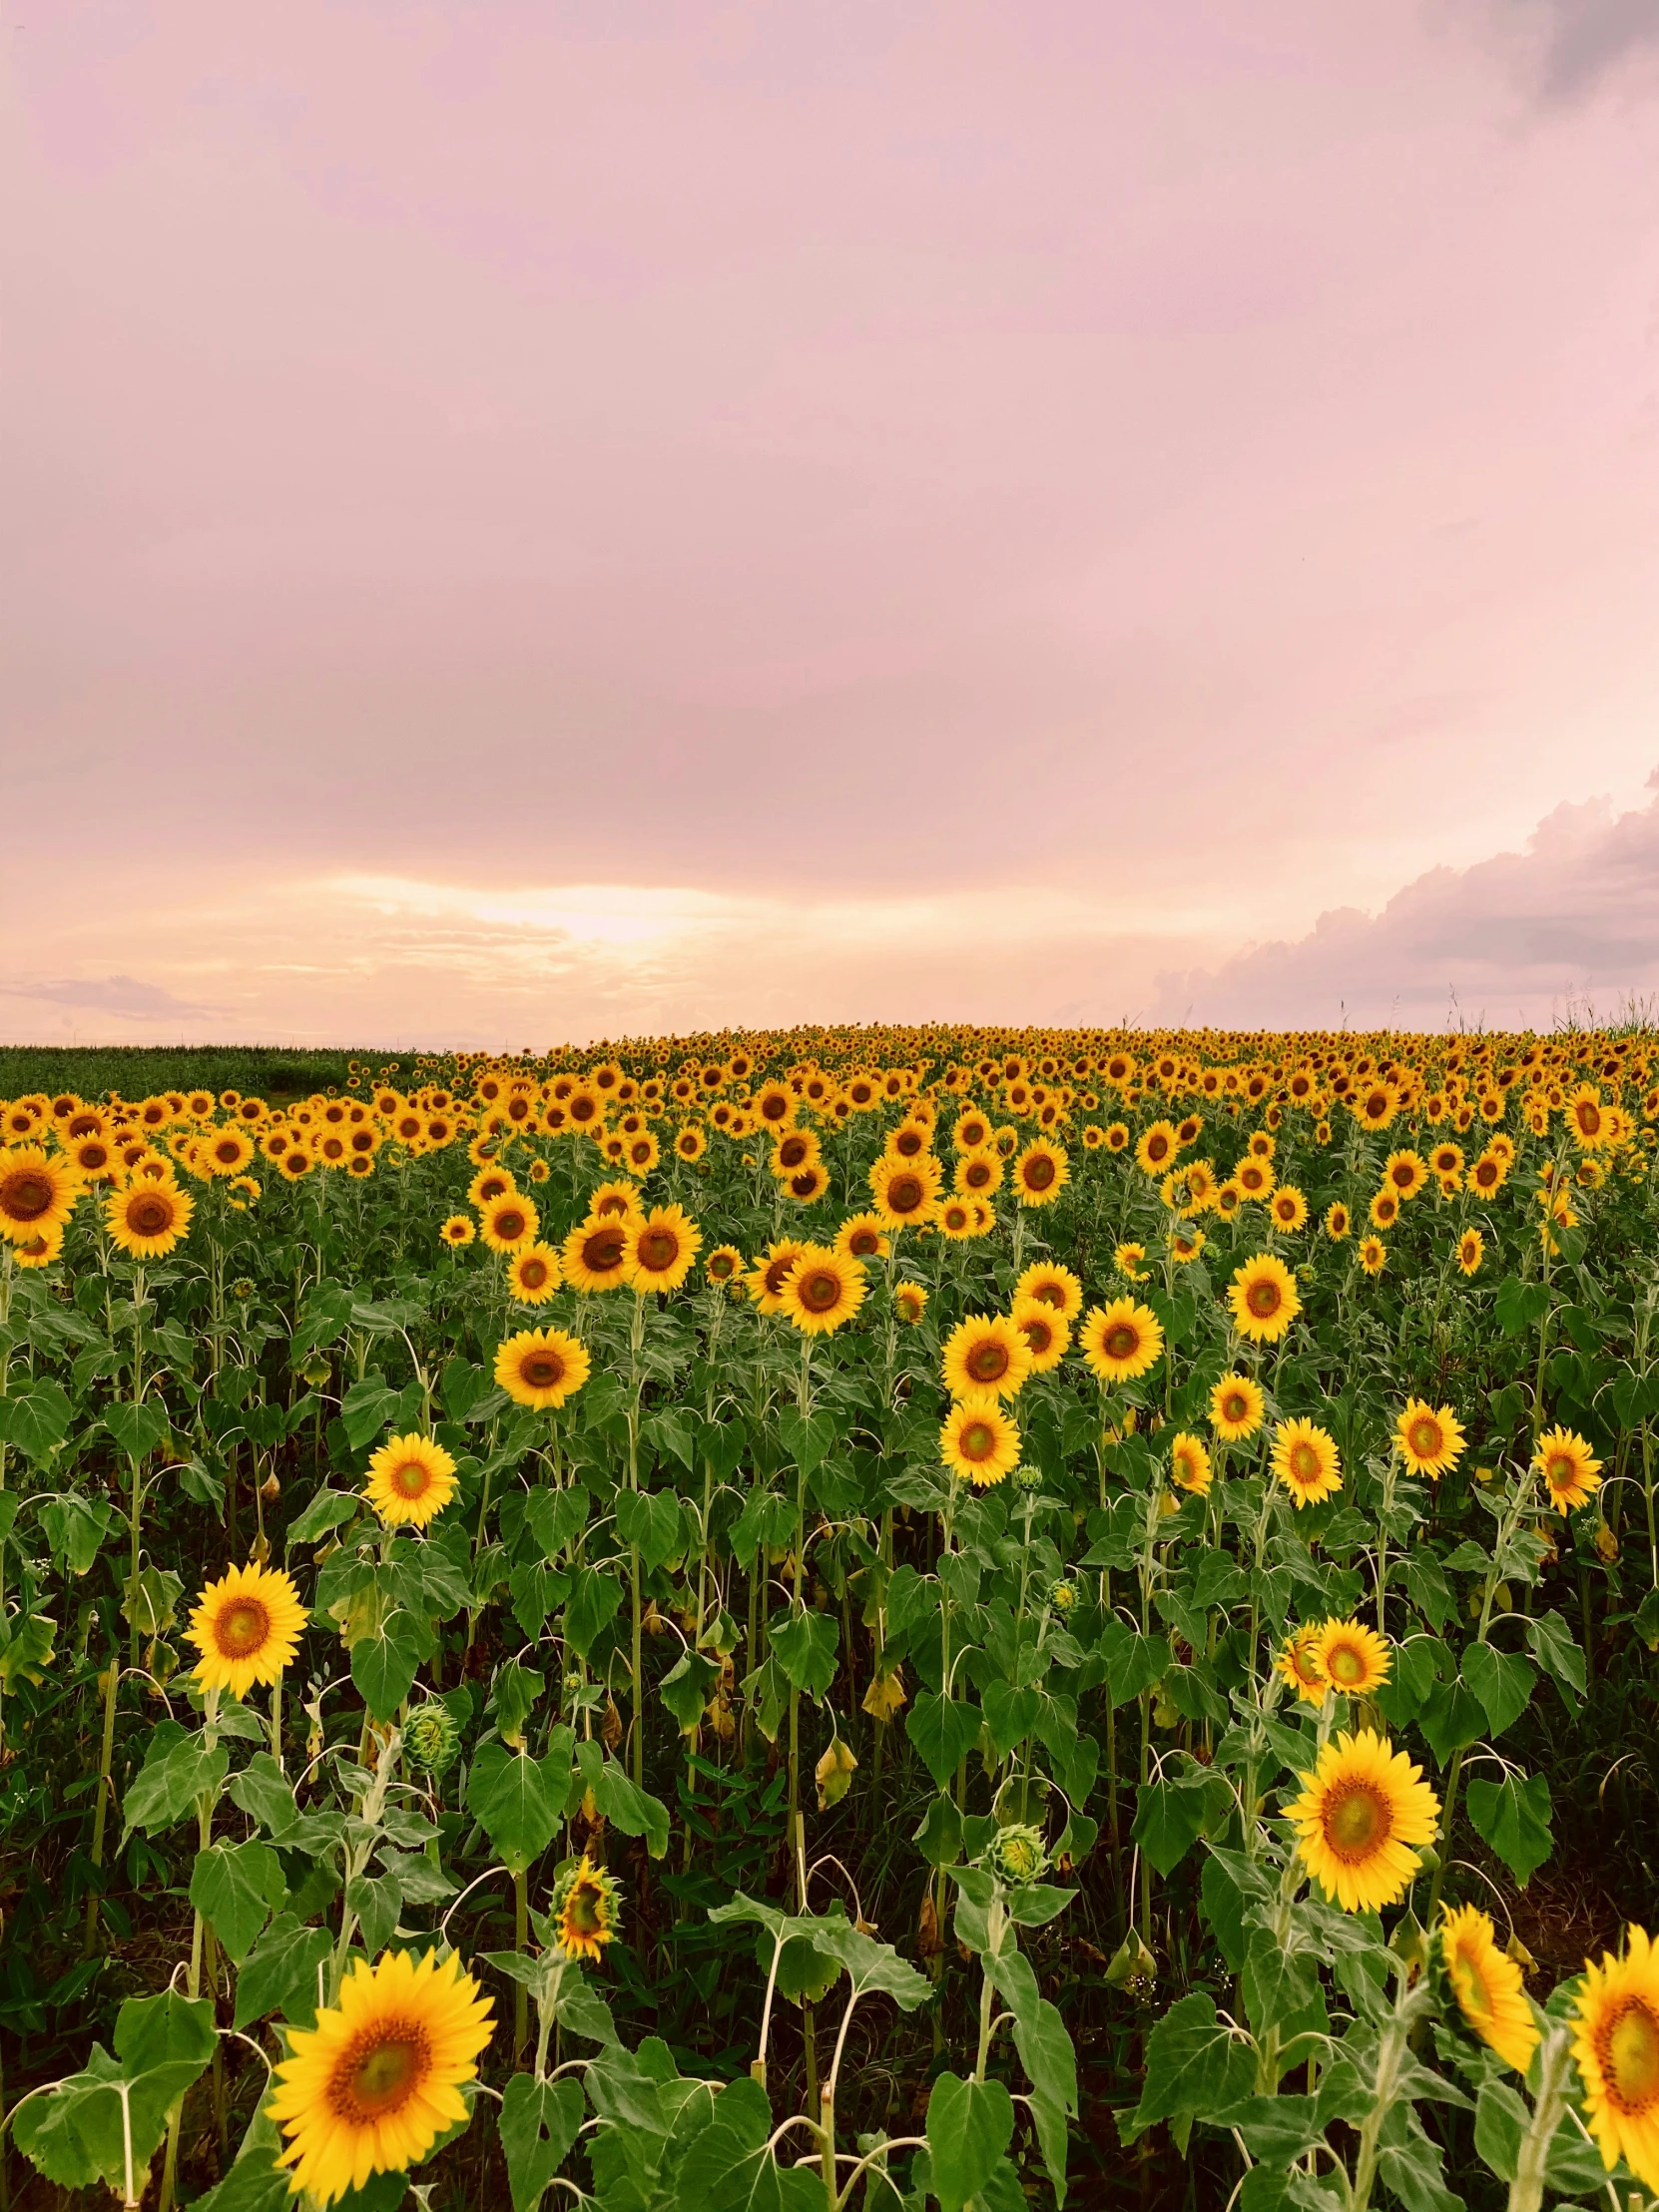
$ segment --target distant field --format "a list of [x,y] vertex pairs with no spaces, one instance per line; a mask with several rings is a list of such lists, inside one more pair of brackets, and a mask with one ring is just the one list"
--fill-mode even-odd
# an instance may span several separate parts
[[[0,1046],[0,1096],[14,1097],[34,1091],[74,1090],[87,1099],[100,1099],[112,1090],[134,1100],[173,1087],[207,1085],[218,1091],[229,1088],[274,1098],[291,1098],[343,1083],[350,1052],[304,1051],[255,1045],[209,1045],[193,1047],[108,1046],[79,1048]],[[383,1055],[360,1054],[378,1067]]]

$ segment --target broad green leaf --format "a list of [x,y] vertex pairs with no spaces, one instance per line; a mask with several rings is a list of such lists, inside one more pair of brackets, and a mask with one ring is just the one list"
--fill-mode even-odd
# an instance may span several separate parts
[[906,1716],[906,1731],[939,1791],[945,1788],[977,1737],[981,1718],[979,1709],[960,1700],[947,1699],[935,1692],[923,1691],[917,1695]]
[[683,1732],[696,1728],[701,1720],[711,1685],[719,1673],[718,1667],[701,1653],[688,1648],[661,1682],[659,1688],[663,1700]]
[[287,1544],[311,1542],[352,1518],[364,1507],[364,1499],[358,1493],[346,1493],[324,1488],[316,1493],[288,1527],[285,1539]]
[[262,1752],[229,1781],[228,1793],[234,1803],[273,1835],[278,1835],[292,1824],[296,1811],[292,1788],[270,1752]]
[[962,1856],[963,1831],[961,1812],[951,1797],[942,1793],[929,1802],[926,1813],[911,1839],[930,1867],[941,1868],[955,1864]]
[[1490,1737],[1494,1739],[1506,1730],[1526,1708],[1536,1682],[1536,1671],[1526,1658],[1500,1652],[1488,1644],[1476,1643],[1463,1653],[1461,1675],[1485,1711]]
[[142,1459],[159,1447],[168,1434],[170,1424],[165,1407],[152,1400],[140,1403],[118,1402],[108,1406],[104,1416],[105,1424],[122,1450],[135,1459]]
[[789,1455],[809,1476],[829,1453],[835,1441],[835,1425],[832,1415],[822,1410],[805,1417],[795,1408],[788,1408],[779,1418],[779,1433]]
[[410,1691],[424,1654],[430,1649],[430,1635],[424,1624],[400,1608],[386,1615],[378,1633],[361,1637],[350,1646],[350,1668],[352,1679],[373,1718],[382,1722],[392,1718]]
[[387,1388],[378,1371],[370,1371],[366,1377],[350,1385],[342,1401],[340,1417],[352,1450],[360,1451],[377,1435],[398,1410],[401,1392]]
[[196,2201],[191,2212],[290,2212],[294,2200],[288,2188],[287,2171],[275,2163],[282,2147],[282,2137],[262,2102],[250,2123],[230,2171],[218,2185]]
[[556,1564],[586,1524],[591,1507],[591,1496],[585,1487],[573,1485],[559,1488],[539,1487],[529,1492],[525,1502],[524,1519],[548,1564]]
[[200,1734],[188,1734],[176,1724],[162,1723],[155,1730],[143,1768],[128,1788],[125,1804],[125,1835],[137,1828],[152,1836],[167,1830],[191,1810],[198,1798],[217,1791],[229,1769],[229,1752],[222,1743],[209,1751]]
[[1449,1685],[1437,1682],[1424,1704],[1418,1724],[1439,1765],[1445,1767],[1454,1752],[1480,1740],[1488,1725],[1485,1711],[1471,1689],[1460,1678]]
[[655,1796],[638,1788],[619,1761],[599,1758],[600,1746],[591,1742],[580,1746],[579,1761],[600,1813],[625,1835],[645,1838],[650,1857],[660,1860],[667,1852],[669,1837],[669,1817],[667,1809]]
[[78,1578],[90,1569],[117,1516],[107,1500],[86,1498],[72,1491],[50,1501],[41,1508],[41,1520],[54,1556],[62,1560]]
[[32,1460],[47,1459],[57,1448],[67,1431],[71,1417],[71,1401],[61,1385],[50,1380],[0,1398],[0,1442],[6,1442]]
[[1041,1700],[1037,1688],[1028,1686],[1017,1689],[1003,1680],[992,1680],[982,1692],[983,1713],[998,1759],[1004,1758],[1029,1735],[1036,1720]]
[[775,1616],[769,1630],[772,1649],[791,1685],[817,1699],[824,1697],[834,1677],[838,1642],[837,1623],[832,1615],[808,1609],[794,1614]]
[[516,2073],[507,2083],[499,2116],[499,2133],[506,2162],[514,2212],[532,2212],[574,2143],[583,2119],[583,2096],[578,2082],[569,2076],[555,2082],[543,2082],[526,2073]]
[[590,1657],[601,1631],[608,1625],[620,1606],[623,1594],[621,1585],[613,1574],[582,1565],[576,1569],[563,1617],[563,1636],[573,1651],[584,1660]]
[[1526,1633],[1534,1656],[1541,1667],[1555,1682],[1569,1712],[1574,1712],[1587,1687],[1585,1657],[1562,1616],[1552,1611],[1536,1616],[1524,1616]]
[[276,1852],[258,1841],[237,1844],[217,1842],[197,1856],[190,1886],[190,1902],[209,1924],[235,1965],[241,1965],[272,1913],[285,1895],[285,1880]]
[[1554,1846],[1550,1830],[1551,1802],[1547,1779],[1541,1772],[1526,1779],[1512,1773],[1496,1784],[1483,1778],[1472,1779],[1467,1786],[1467,1808],[1473,1826],[1524,1888],[1530,1877],[1550,1856]]
[[328,1929],[302,1926],[290,1912],[277,1915],[243,1964],[237,1979],[234,2023],[240,2030],[278,2010],[293,2024],[308,2025],[319,2000],[318,1971],[333,1949],[333,1939]]
[[555,1760],[538,1763],[526,1753],[514,1752],[499,1743],[480,1746],[467,1779],[466,1804],[484,1829],[497,1856],[512,1873],[523,1873],[547,1849],[561,1820],[569,1792],[568,1757],[555,1773]]
[[1014,2114],[1010,2093],[1002,2082],[964,2080],[947,2070],[935,2079],[927,2105],[926,2136],[932,2171],[931,2185],[941,2212],[958,2212],[987,2185],[1002,2159],[1012,2135]]
[[1157,2024],[1148,2039],[1145,2080],[1139,2104],[1127,2122],[1124,2139],[1129,2140],[1157,2120],[1208,2114],[1239,2102],[1253,2091],[1258,2066],[1251,2044],[1219,2022],[1212,1997],[1196,1991],[1177,2001]]
[[1203,1830],[1206,1810],[1202,1792],[1161,1780],[1137,1786],[1137,1810],[1131,1837],[1159,1874],[1167,1877],[1181,1861]]

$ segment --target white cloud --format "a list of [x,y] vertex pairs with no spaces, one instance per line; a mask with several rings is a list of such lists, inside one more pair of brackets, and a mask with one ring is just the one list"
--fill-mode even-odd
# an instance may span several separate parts
[[[1647,806],[1618,814],[1607,800],[1558,807],[1537,826],[1523,852],[1503,852],[1465,868],[1435,867],[1406,885],[1375,917],[1351,907],[1326,911],[1303,939],[1253,945],[1214,969],[1167,970],[1158,977],[1158,1018],[1230,1026],[1393,1026],[1434,1029],[1459,1019],[1494,1026],[1547,1026],[1573,1008],[1612,1013],[1628,998],[1659,991],[1659,800]],[[1648,783],[1659,792],[1659,770]]]

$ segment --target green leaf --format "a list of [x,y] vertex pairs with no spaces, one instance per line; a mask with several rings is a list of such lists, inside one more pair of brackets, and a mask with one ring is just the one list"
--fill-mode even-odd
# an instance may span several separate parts
[[581,1745],[578,1757],[601,1814],[625,1835],[645,1838],[650,1857],[660,1860],[667,1852],[669,1837],[669,1817],[667,1809],[656,1797],[638,1788],[618,1761],[584,1756],[601,1754],[599,1745],[592,1743]]
[[169,1989],[152,1997],[126,2000],[119,2008],[113,2040],[116,2053],[129,2068],[149,2067],[163,2063],[194,2063],[199,2071],[212,2057],[217,2043],[212,2002],[206,1998],[191,1999]]
[[718,1667],[702,1654],[688,1648],[661,1682],[659,1688],[663,1700],[683,1732],[692,1730],[699,1724],[708,1696],[710,1685],[720,1673]]
[[281,1913],[275,1919],[241,1968],[237,1978],[234,2023],[241,2030],[273,2012],[281,2011],[293,2024],[309,2025],[318,2002],[318,1970],[331,1953],[334,1944],[328,1929],[302,1926],[291,1913]]
[[646,1566],[653,1570],[663,1565],[682,1548],[684,1539],[679,1499],[671,1492],[650,1492],[622,1489],[616,1499],[616,1525],[624,1541],[638,1548]]
[[182,1579],[174,1571],[151,1565],[143,1568],[137,1576],[127,1578],[123,1585],[122,1613],[137,1634],[146,1639],[166,1635],[175,1624],[177,1604],[183,1593]]
[[983,1713],[997,1757],[1003,1759],[1030,1734],[1036,1720],[1041,1700],[1039,1691],[1031,1686],[1016,1688],[999,1678],[987,1684],[982,1694]]
[[396,1929],[403,1902],[401,1886],[395,1876],[389,1874],[377,1879],[359,1876],[346,1884],[345,1906],[357,1919],[365,1947],[372,1956],[385,1947]]
[[946,1698],[935,1692],[923,1691],[917,1695],[906,1716],[906,1732],[938,1789],[943,1790],[977,1737],[981,1718],[978,1708],[961,1701]]
[[927,2107],[926,2136],[932,2171],[932,2190],[942,2212],[958,2212],[987,2185],[1002,2159],[1012,2135],[1014,2114],[1010,2093],[1002,2082],[963,2080],[947,2070],[935,2079]]
[[614,1575],[586,1566],[576,1567],[563,1618],[563,1635],[572,1650],[583,1660],[588,1659],[601,1632],[611,1621],[622,1601],[622,1587]]
[[282,2137],[261,2103],[250,2123],[229,2173],[218,2185],[196,2201],[191,2212],[290,2212],[293,2200],[288,2188],[286,2171],[275,2163],[282,2147]]
[[0,1683],[12,1690],[22,1679],[37,1684],[43,1681],[55,1647],[56,1621],[44,1612],[26,1611],[10,1614],[0,1604]]
[[1243,1977],[1243,2001],[1251,2029],[1260,2037],[1268,2030],[1296,2019],[1313,2004],[1319,1992],[1317,1961],[1310,1953],[1292,1949],[1267,1928],[1255,1927],[1249,1932]]
[[518,1749],[522,1743],[524,1723],[545,1688],[545,1679],[539,1671],[524,1667],[515,1660],[507,1660],[497,1669],[492,1690],[492,1706],[501,1734],[513,1748]]
[[235,1965],[241,1965],[272,1913],[285,1895],[285,1880],[276,1852],[255,1840],[236,1845],[219,1841],[197,1855],[190,1887],[190,1902],[209,1924]]
[[372,1371],[348,1388],[342,1401],[340,1417],[352,1450],[361,1450],[376,1436],[397,1411],[401,1393],[388,1388],[378,1371]]
[[353,1517],[363,1507],[364,1499],[358,1493],[343,1493],[324,1488],[316,1493],[287,1529],[285,1539],[287,1545],[313,1541]]
[[431,1648],[428,1629],[410,1613],[398,1608],[387,1615],[378,1633],[362,1636],[350,1648],[351,1677],[373,1719],[383,1722],[391,1719],[408,1694],[425,1653]]
[[57,1382],[46,1381],[10,1395],[0,1396],[0,1442],[8,1443],[33,1461],[48,1458],[57,1448],[68,1429],[72,1411],[69,1396]]
[[1252,2046],[1218,2020],[1213,1998],[1198,1991],[1177,2001],[1151,2031],[1147,2046],[1146,2075],[1140,2102],[1121,2130],[1127,2142],[1157,2120],[1209,2114],[1241,2101],[1253,2091],[1258,2063]]
[[229,1769],[229,1752],[223,1744],[209,1750],[200,1734],[188,1734],[176,1724],[162,1723],[155,1729],[145,1764],[126,1792],[124,1836],[136,1828],[153,1835],[172,1827],[203,1796],[217,1792]]
[[505,2157],[514,2212],[532,2212],[577,2138],[584,2111],[582,2090],[571,2076],[556,2082],[539,2081],[527,2073],[517,2073],[507,2083],[499,2116],[499,2133]]
[[1163,1675],[1172,1661],[1167,1639],[1129,1631],[1121,1621],[1109,1620],[1101,1633],[1099,1651],[1107,1666],[1107,1688],[1111,1705],[1115,1707],[1151,1688]]
[[929,1802],[926,1813],[911,1839],[927,1863],[935,1869],[954,1865],[962,1856],[963,1837],[962,1816],[953,1799],[948,1794],[941,1794]]
[[830,1452],[835,1442],[835,1422],[830,1413],[821,1410],[805,1418],[795,1407],[781,1413],[778,1424],[779,1433],[788,1454],[806,1474],[811,1474]]
[[572,1485],[558,1488],[539,1487],[528,1492],[524,1509],[524,1519],[548,1563],[555,1565],[586,1524],[591,1506],[590,1494],[584,1486]]
[[1488,1726],[1484,1709],[1470,1688],[1460,1678],[1451,1684],[1437,1683],[1425,1702],[1419,1721],[1420,1730],[1433,1751],[1436,1762],[1443,1767],[1455,1751],[1478,1741]]
[[1577,1700],[1587,1693],[1585,1657],[1562,1616],[1552,1611],[1538,1616],[1524,1616],[1526,1633],[1535,1658],[1543,1669],[1554,1680],[1569,1713],[1576,1711]]
[[1515,1335],[1536,1326],[1548,1309],[1549,1295],[1547,1286],[1541,1283],[1523,1283],[1512,1276],[1498,1283],[1493,1300],[1494,1315],[1504,1335]]
[[523,1873],[547,1849],[559,1825],[569,1793],[568,1760],[555,1774],[553,1758],[540,1764],[521,1751],[516,1753],[497,1743],[480,1746],[467,1779],[466,1804],[484,1829],[498,1858],[512,1873]]
[[108,1407],[104,1416],[105,1425],[123,1450],[133,1459],[142,1459],[160,1446],[169,1433],[169,1420],[165,1407],[154,1401],[137,1403],[117,1402]]
[[296,1811],[292,1788],[269,1751],[256,1755],[246,1768],[231,1778],[228,1793],[235,1804],[274,1836],[288,1828],[295,1819]]
[[1536,1671],[1525,1657],[1502,1653],[1485,1643],[1476,1643],[1463,1653],[1461,1675],[1484,1708],[1491,1738],[1496,1738],[1513,1723],[1526,1708],[1536,1683]]
[[1466,1800],[1472,1825],[1524,1888],[1533,1872],[1548,1860],[1554,1847],[1550,1829],[1551,1802],[1547,1778],[1541,1773],[1525,1778],[1510,1773],[1498,1784],[1480,1778],[1469,1781]]
[[104,1499],[89,1499],[71,1491],[43,1505],[40,1516],[54,1556],[62,1560],[73,1574],[80,1578],[91,1568],[116,1517],[112,1506]]
[[995,1984],[1007,1997],[1015,2018],[1015,2040],[1020,2059],[1032,2084],[1032,2107],[1043,2157],[1058,2205],[1063,2205],[1066,2191],[1067,2120],[1079,2112],[1076,2060],[1072,2042],[1057,2007],[1039,1995],[1034,1969],[1020,1951],[1010,1947],[997,1956],[993,1968]]
[[932,1984],[916,1968],[898,1956],[892,1945],[878,1941],[850,1923],[831,1915],[813,1922],[815,1946],[837,1959],[846,1968],[854,1997],[876,1990],[892,1998],[902,2011],[913,2011],[933,1994]]
[[1131,1834],[1147,1859],[1160,1875],[1167,1877],[1180,1862],[1203,1830],[1206,1809],[1203,1793],[1162,1780],[1137,1786],[1137,1811]]
[[770,1626],[771,1647],[791,1685],[818,1700],[823,1698],[834,1678],[838,1643],[838,1627],[832,1615],[808,1609],[794,1614],[776,1616]]

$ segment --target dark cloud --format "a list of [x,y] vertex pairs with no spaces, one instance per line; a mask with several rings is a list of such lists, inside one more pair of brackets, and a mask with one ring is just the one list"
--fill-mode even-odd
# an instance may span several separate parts
[[1402,888],[1376,917],[1351,907],[1327,911],[1302,940],[1257,945],[1210,971],[1164,972],[1158,979],[1160,1018],[1239,1027],[1396,1026],[1433,1029],[1462,1019],[1497,1026],[1548,1026],[1574,1008],[1616,1012],[1626,1001],[1659,992],[1659,803],[1616,816],[1607,801],[1559,807],[1537,827],[1524,853],[1502,853],[1464,869],[1436,867]]
[[1570,102],[1638,52],[1659,53],[1659,0],[1503,0],[1503,13],[1509,17],[1543,25],[1544,37],[1539,91],[1546,100]]
[[198,1016],[219,1010],[189,1002],[162,988],[123,974],[103,978],[54,980],[27,984],[12,983],[5,986],[5,995],[73,1007],[87,1007],[107,1012],[161,1019]]

